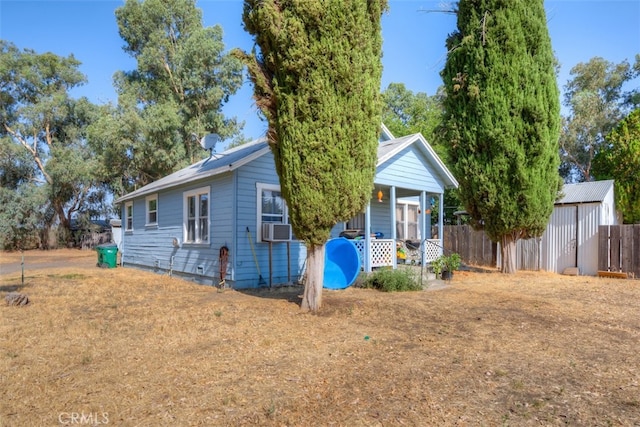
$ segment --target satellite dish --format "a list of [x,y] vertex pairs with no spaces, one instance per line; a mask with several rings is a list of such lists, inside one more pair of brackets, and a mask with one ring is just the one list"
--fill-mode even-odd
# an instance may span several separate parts
[[204,150],[209,150],[210,154],[212,154],[214,150],[215,146],[220,140],[220,138],[218,134],[211,133],[206,135],[200,140],[200,144]]

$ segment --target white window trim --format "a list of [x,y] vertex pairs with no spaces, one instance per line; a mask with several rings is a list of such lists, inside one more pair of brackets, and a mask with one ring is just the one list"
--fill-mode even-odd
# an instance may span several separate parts
[[[130,201],[125,203],[124,208],[124,230],[125,232],[129,232],[133,231],[133,216],[134,212],[133,207],[133,201]],[[129,211],[129,207],[131,207],[131,216],[129,216],[128,211]],[[129,217],[131,217],[131,227],[129,227]]]
[[[256,210],[257,213],[256,218],[256,242],[263,242],[262,237],[262,190],[272,191],[276,191],[281,192],[281,187],[277,184],[272,184],[262,183],[256,182],[256,203],[257,201]],[[286,202],[283,197],[284,206],[283,209],[283,223],[289,223],[288,214],[288,208]]]
[[[413,206],[417,207],[419,213],[420,207],[419,202],[404,200],[400,200],[396,202],[396,207],[402,207],[404,220],[402,223],[403,231],[403,236],[408,236],[408,225],[409,221],[408,220],[409,216],[408,207]],[[418,214],[417,231],[418,236],[417,239],[421,239],[420,234],[420,214]],[[395,220],[398,221],[398,219]]]
[[[158,224],[158,197],[157,192],[156,194],[150,195],[145,198],[145,226],[157,226]],[[156,211],[155,209],[156,217],[156,221],[154,222],[149,222],[149,216],[151,212],[149,209],[149,202],[153,200],[157,201],[156,202]]]
[[[211,229],[211,204],[210,187],[207,186],[183,192],[183,243],[189,245],[195,245],[206,246],[210,245],[210,238],[206,241],[199,241],[199,216],[197,217],[195,225],[196,229],[196,241],[194,242],[188,240],[188,205],[187,201],[188,197],[206,194],[208,202],[207,229],[210,237]],[[197,205],[195,209],[199,209]]]

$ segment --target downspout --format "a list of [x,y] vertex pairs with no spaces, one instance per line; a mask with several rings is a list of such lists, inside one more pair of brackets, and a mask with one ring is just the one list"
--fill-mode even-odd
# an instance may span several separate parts
[[[392,186],[390,189],[390,206],[391,228],[391,237],[395,243],[397,238],[396,223],[396,208],[395,210],[396,202],[396,187]],[[392,262],[392,268],[397,270],[397,252],[394,247],[393,251]]]
[[444,220],[443,222],[444,216],[444,191],[439,196],[439,206],[438,229],[438,237],[440,241],[440,245],[441,254],[444,254]]
[[[121,267],[124,267],[125,262],[125,239],[126,233],[124,229],[127,225],[125,223],[125,227],[121,227],[121,244],[122,248],[121,249],[121,261],[120,263]],[[120,204],[120,218],[124,217],[124,204]],[[122,221],[121,224],[122,226]]]
[[427,236],[426,231],[426,192],[422,191],[420,195],[420,212],[419,217],[420,235],[422,243],[420,244],[421,252],[421,265],[424,265],[426,260],[426,253],[425,248]]
[[370,249],[371,239],[370,234],[371,222],[370,218],[371,212],[371,200],[367,205],[365,210],[365,214],[364,247],[363,255],[364,261],[364,271],[369,274],[372,270],[371,268],[370,255]]
[[[231,279],[232,283],[235,284],[235,274],[238,267],[239,250],[238,249],[239,242],[238,241],[238,235],[237,230],[240,229],[238,222],[238,188],[237,169],[232,172],[232,181],[234,190],[233,193],[232,214],[234,219],[232,224],[231,247],[233,250],[231,260],[232,258]],[[257,206],[255,211],[257,212]]]
[[579,272],[578,260],[579,260],[578,253],[579,248],[580,224],[579,205],[577,205],[576,208],[576,233],[575,240],[576,244],[575,259],[575,266],[578,270]]

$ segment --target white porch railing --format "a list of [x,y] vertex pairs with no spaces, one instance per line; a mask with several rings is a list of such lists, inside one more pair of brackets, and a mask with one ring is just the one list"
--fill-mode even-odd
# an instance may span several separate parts
[[425,262],[428,263],[433,261],[439,257],[443,254],[443,242],[439,239],[426,239],[424,248],[425,256]]
[[[370,267],[392,266],[397,253],[396,241],[392,239],[371,239],[370,262]],[[441,239],[428,239],[424,241],[424,247],[416,250],[414,261],[420,262],[420,257],[421,251],[425,251],[425,262],[428,263],[433,261],[443,254]],[[364,252],[366,240],[352,240],[358,251],[363,268],[364,266]]]

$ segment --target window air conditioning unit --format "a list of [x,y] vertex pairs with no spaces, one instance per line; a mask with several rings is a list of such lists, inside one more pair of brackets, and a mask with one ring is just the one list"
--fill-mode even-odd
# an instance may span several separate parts
[[291,241],[291,228],[290,224],[274,223],[262,223],[262,241]]

